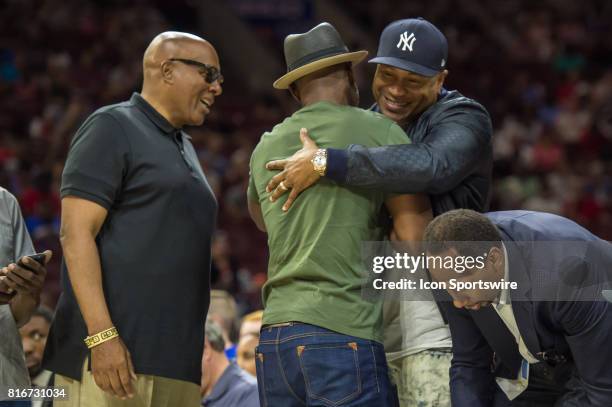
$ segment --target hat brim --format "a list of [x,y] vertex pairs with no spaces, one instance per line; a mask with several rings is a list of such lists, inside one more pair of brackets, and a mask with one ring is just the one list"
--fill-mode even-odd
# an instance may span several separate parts
[[432,77],[442,71],[442,69],[439,70],[433,69],[420,65],[398,58],[392,57],[377,57],[368,61],[368,63],[382,64],[394,67],[428,77]]
[[287,73],[278,79],[273,83],[273,87],[277,89],[287,89],[289,85],[298,79],[318,70],[331,66],[347,62],[350,62],[354,65],[360,63],[368,54],[367,50],[353,52],[340,54],[320,59],[307,64],[293,70]]

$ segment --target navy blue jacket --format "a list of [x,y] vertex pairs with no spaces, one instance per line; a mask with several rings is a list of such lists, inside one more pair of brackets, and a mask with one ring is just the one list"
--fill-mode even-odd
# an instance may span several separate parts
[[492,169],[492,127],[489,114],[483,106],[455,91],[443,90],[435,103],[404,128],[412,144],[398,145],[369,148],[357,145],[350,146],[348,150],[328,149],[327,177],[341,184],[374,189],[395,193],[427,193],[430,197],[434,216],[458,208],[470,209],[482,212],[488,210]]
[[[580,281],[572,286],[573,273],[582,270],[581,265],[592,264],[593,257],[600,267],[603,262],[612,267],[612,246],[570,220],[555,215],[525,211],[506,211],[487,214],[500,231],[508,252],[510,280],[519,282],[518,290],[510,291],[513,309],[519,330],[531,354],[543,361],[544,355],[555,353],[573,359],[579,380],[575,382],[573,389],[557,401],[556,407],[612,406],[612,305],[604,300],[590,301],[584,299],[595,298],[594,293],[601,295],[601,286]],[[444,307],[453,338],[453,358],[450,373],[451,398],[454,407],[477,407],[492,406],[495,392],[499,392],[491,368],[493,353],[497,345],[494,332],[486,332],[493,327],[478,322],[478,311],[459,310],[446,303]],[[556,247],[566,247],[552,254],[549,250],[540,250],[539,242],[565,241]],[[584,242],[589,250],[576,254],[576,242]],[[566,301],[540,301],[555,293]],[[563,264],[574,264],[565,275]],[[610,279],[608,274],[604,287],[609,288]],[[576,301],[568,301],[568,295],[576,297]]]

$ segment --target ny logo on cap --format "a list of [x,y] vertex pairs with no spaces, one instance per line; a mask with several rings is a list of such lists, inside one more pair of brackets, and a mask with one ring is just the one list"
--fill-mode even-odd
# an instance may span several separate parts
[[397,48],[403,47],[400,49],[405,52],[407,48],[411,53],[413,50],[413,45],[416,38],[413,32],[409,36],[407,31],[404,32],[404,33],[400,35],[400,39],[397,45]]

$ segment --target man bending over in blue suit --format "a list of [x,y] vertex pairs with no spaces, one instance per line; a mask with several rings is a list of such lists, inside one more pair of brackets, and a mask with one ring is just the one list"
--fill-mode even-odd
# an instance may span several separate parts
[[[612,305],[603,299],[610,289],[612,266],[612,246],[570,220],[551,214],[523,211],[492,212],[484,215],[470,210],[454,210],[435,218],[426,229],[424,237],[430,274],[451,296],[453,300],[440,303],[450,326],[453,343],[453,357],[450,372],[452,406],[550,406],[561,407],[612,406]],[[471,266],[458,268],[459,264]]]

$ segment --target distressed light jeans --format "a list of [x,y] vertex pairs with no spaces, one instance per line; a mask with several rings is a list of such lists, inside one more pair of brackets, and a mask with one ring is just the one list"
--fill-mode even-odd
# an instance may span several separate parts
[[259,345],[256,349],[256,365],[261,407],[324,406],[372,406],[381,407],[394,406],[396,402],[389,378],[383,345],[373,341],[342,334],[320,327],[302,323],[292,322],[280,326],[262,327]]
[[397,359],[389,363],[391,379],[397,385],[399,402],[400,407],[451,407],[449,380],[449,372],[452,356],[451,349],[440,348],[427,350]]

